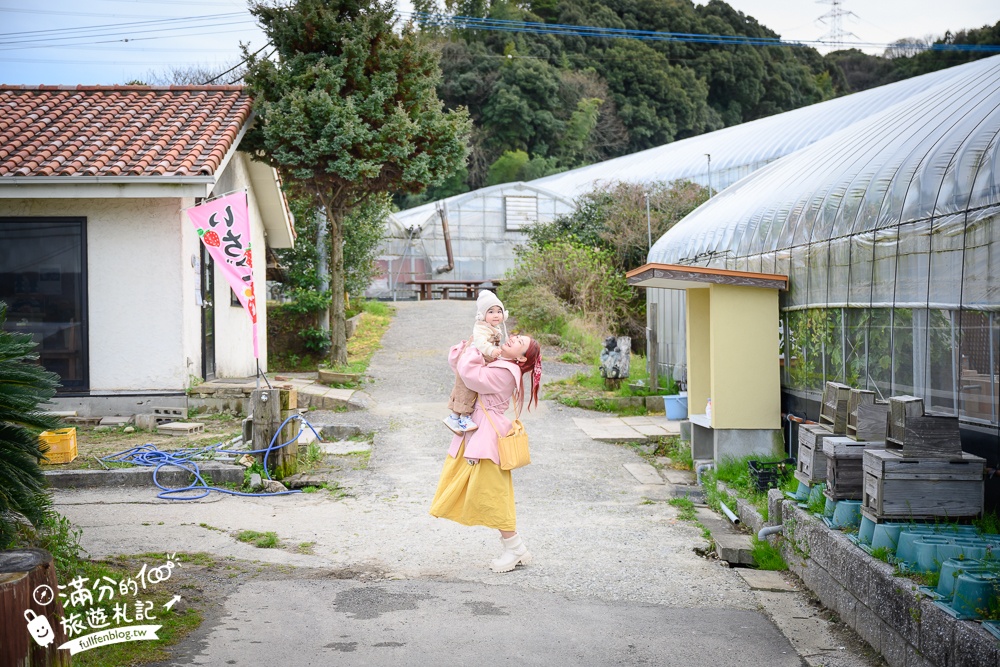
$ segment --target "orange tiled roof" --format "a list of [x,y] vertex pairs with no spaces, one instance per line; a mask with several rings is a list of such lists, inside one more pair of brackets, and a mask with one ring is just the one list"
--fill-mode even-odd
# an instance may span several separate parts
[[251,114],[251,102],[239,86],[178,86],[162,87],[140,86],[0,86],[0,184],[5,177],[48,176],[184,176],[213,175]]

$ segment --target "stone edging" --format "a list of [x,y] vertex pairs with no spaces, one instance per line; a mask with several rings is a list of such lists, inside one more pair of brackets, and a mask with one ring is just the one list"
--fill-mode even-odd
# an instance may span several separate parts
[[[820,600],[824,606],[832,610],[863,639],[883,656],[890,667],[981,667],[1000,664],[1000,642],[974,622],[957,620],[935,605],[917,590],[917,584],[908,579],[895,576],[893,567],[872,557],[849,541],[842,532],[830,529],[820,520],[788,500],[780,490],[772,489],[768,496],[769,525],[778,525],[773,519],[780,516],[784,535],[767,538],[780,548],[789,567]],[[742,499],[737,500],[737,511],[742,522],[756,533],[766,524],[753,505]]]

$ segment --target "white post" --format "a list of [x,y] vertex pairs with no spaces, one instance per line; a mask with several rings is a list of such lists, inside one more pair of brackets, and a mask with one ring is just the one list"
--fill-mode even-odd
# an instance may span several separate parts
[[652,244],[651,237],[650,207],[649,199],[649,195],[647,191],[644,195],[646,205],[647,221],[648,247],[650,251]]
[[712,192],[711,166],[711,154],[705,154],[707,158],[708,168],[708,180],[709,198],[711,198],[713,193]]

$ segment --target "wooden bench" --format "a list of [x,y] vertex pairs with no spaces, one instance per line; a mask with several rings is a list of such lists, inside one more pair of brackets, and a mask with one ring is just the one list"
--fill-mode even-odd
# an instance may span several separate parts
[[476,298],[478,288],[486,283],[495,286],[498,282],[489,279],[455,280],[414,279],[404,283],[419,286],[419,300],[432,300],[435,294],[440,294],[442,299],[449,299],[453,291],[461,293],[463,298],[472,300]]

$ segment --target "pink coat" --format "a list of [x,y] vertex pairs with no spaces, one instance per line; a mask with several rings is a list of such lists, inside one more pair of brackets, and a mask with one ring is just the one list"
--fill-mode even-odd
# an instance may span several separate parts
[[449,362],[454,371],[462,378],[468,388],[480,394],[471,417],[479,428],[463,436],[455,436],[449,449],[449,456],[456,457],[464,437],[466,441],[464,456],[468,458],[489,459],[499,466],[498,436],[481,408],[480,401],[485,405],[497,430],[504,435],[510,430],[511,424],[504,414],[516,389],[520,384],[522,373],[515,363],[502,359],[486,364],[482,355],[475,347],[469,346],[463,352],[461,343],[451,348],[449,355]]

